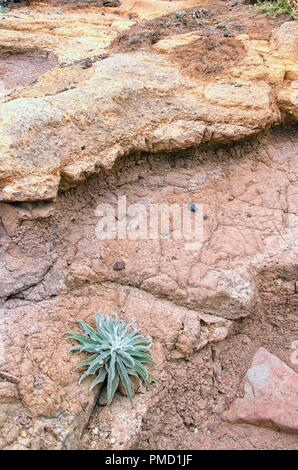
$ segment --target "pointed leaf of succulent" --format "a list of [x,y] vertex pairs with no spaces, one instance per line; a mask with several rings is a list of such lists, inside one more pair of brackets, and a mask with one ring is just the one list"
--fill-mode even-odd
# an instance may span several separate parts
[[120,359],[117,363],[117,369],[119,373],[121,380],[125,388],[127,395],[132,402],[132,392],[130,380],[127,372],[124,365]]
[[92,382],[89,388],[89,393],[91,392],[94,387],[98,384],[103,382],[105,380],[107,373],[107,372],[103,367],[99,372],[95,379]]
[[119,377],[118,372],[116,372],[112,382],[111,383],[110,389],[108,390],[107,397],[108,406],[111,404],[114,396],[119,384]]
[[95,354],[91,356],[87,359],[83,361],[78,364],[76,364],[78,365],[74,368],[77,369],[84,366],[89,365],[90,365],[97,356],[97,354]]
[[68,354],[73,351],[80,350],[81,346],[77,345],[74,346],[73,345],[70,349],[69,347]]

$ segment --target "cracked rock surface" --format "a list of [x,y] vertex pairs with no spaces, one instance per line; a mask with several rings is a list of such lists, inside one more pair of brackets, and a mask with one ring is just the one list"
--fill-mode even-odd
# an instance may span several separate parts
[[[154,43],[151,49],[140,48],[133,52],[106,52],[121,31],[127,32],[135,23],[122,11],[102,15],[105,11],[90,13],[82,20],[76,12],[53,10],[27,14],[23,11],[20,17],[10,14],[1,22],[2,54],[14,57],[30,53],[54,55],[59,64],[52,63],[51,70],[22,90],[10,89],[4,80],[3,102],[1,106],[0,199],[4,201],[48,200],[56,197],[59,187],[68,187],[103,168],[110,169],[117,159],[133,152],[147,151],[152,153],[182,149],[206,143],[230,143],[255,134],[281,121],[284,116],[295,117],[297,102],[297,22],[291,21],[273,29],[267,39],[256,39],[243,31],[234,37],[244,51],[243,56],[231,69],[229,75],[206,74],[201,78],[187,76],[171,56],[171,51],[181,45],[181,34],[173,37],[172,42],[161,50]],[[86,55],[90,56],[88,73],[80,63]],[[214,30],[218,32],[216,16],[210,18]],[[196,38],[187,34],[187,43],[195,42]],[[203,69],[207,72],[210,68],[208,64]]]
[[[36,53],[48,60],[32,82],[8,88],[6,75],[1,93],[0,172],[0,449],[153,448],[277,448],[276,430],[253,425],[273,423],[289,433],[277,437],[281,448],[297,448],[292,420],[280,424],[268,407],[266,417],[245,418],[239,410],[247,401],[242,381],[259,347],[295,374],[298,366],[292,362],[297,336],[297,158],[297,22],[256,19],[267,31],[264,37],[236,23],[229,1],[221,17],[216,0],[204,5],[205,13],[190,1],[179,2],[179,9],[187,9],[187,18],[201,23],[191,32],[177,23],[175,2],[132,2],[123,0],[120,7],[82,6],[34,4],[36,8],[17,6],[0,21],[2,62],[11,54],[8,73],[18,60],[38,64],[27,57]],[[153,338],[154,373],[160,380],[146,391],[137,384],[133,404],[119,390],[111,407],[105,407],[105,394],[95,389],[88,395],[88,379],[79,387],[75,366],[85,354],[66,354],[70,344],[62,334],[77,327],[77,319],[93,322],[93,309],[108,314],[116,311],[123,320],[134,323]],[[134,237],[133,211],[128,210],[139,203],[149,211],[151,204],[182,204],[191,212],[201,211],[204,234],[199,245],[189,250],[185,240],[174,238],[170,226],[156,239]],[[234,37],[222,36],[241,52],[241,58],[227,70],[182,68],[179,47],[194,47],[221,34],[223,21]],[[132,236],[124,239],[102,239],[98,238],[99,206],[117,214],[119,198],[125,201],[128,212],[124,225]],[[152,40],[150,28],[168,27]],[[237,5],[235,13],[247,15],[247,6]],[[220,419],[232,409],[235,415],[229,422]]]
[[275,426],[280,429],[294,431],[298,432],[298,413],[297,409],[298,389],[298,375],[284,363],[275,356],[271,354],[264,348],[260,348],[255,355],[252,366],[247,372],[244,386],[245,394],[244,398],[236,399],[229,410],[224,415],[227,420],[233,422],[242,421],[257,424],[264,424],[268,426]]
[[[76,320],[83,319],[92,322],[94,308],[106,313],[116,311],[127,322],[134,321],[147,334],[152,335],[158,375],[169,361],[187,360],[199,351],[223,341],[233,333],[236,324],[260,308],[259,287],[255,281],[258,274],[270,270],[290,280],[295,276],[295,240],[297,225],[295,210],[296,191],[293,182],[296,138],[293,132],[278,131],[251,142],[212,150],[207,149],[157,158],[144,154],[143,159],[129,157],[119,162],[111,172],[90,178],[87,182],[59,196],[55,203],[55,212],[46,211],[47,203],[42,209],[50,217],[31,219],[40,215],[41,207],[30,210],[17,206],[3,204],[1,215],[3,231],[1,246],[5,269],[1,271],[2,280],[1,335],[3,346],[3,369],[21,379],[13,386],[19,394],[4,390],[3,407],[3,424],[3,446],[42,448],[71,448],[76,445],[92,409],[97,392],[89,396],[87,385],[78,387],[79,373],[73,370],[79,359],[76,355],[67,356],[68,343],[62,336],[64,332],[74,328]],[[96,238],[96,209],[100,203],[116,207],[118,195],[126,196],[127,207],[135,203],[204,203],[204,240],[200,251],[185,250],[182,240],[100,240]],[[13,417],[26,412],[30,417],[28,436],[23,438]],[[129,445],[134,434],[120,435],[120,442]],[[115,270],[114,265],[121,262],[125,269]],[[156,384],[147,395],[156,393]],[[146,414],[148,403],[140,408]],[[14,433],[7,433],[13,424]],[[139,417],[138,430],[143,420]]]

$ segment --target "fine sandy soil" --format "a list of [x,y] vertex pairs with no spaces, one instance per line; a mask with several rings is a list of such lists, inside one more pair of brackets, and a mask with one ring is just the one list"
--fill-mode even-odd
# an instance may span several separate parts
[[[178,18],[172,13],[152,19],[139,21],[127,31],[116,38],[108,49],[104,57],[93,58],[92,61],[102,60],[112,54],[117,53],[152,49],[161,41],[180,34],[193,33],[199,37],[189,44],[175,46],[169,55],[169,59],[180,66],[184,73],[195,78],[203,77],[205,81],[216,76],[224,76],[229,73],[230,67],[242,59],[245,54],[242,43],[234,37],[240,34],[250,34],[252,39],[268,39],[273,28],[288,20],[287,16],[279,16],[274,19],[266,17],[262,14],[250,11],[247,6],[213,0],[197,7],[185,9],[183,18]],[[39,54],[28,50],[14,48],[2,50],[0,44],[0,81],[2,88],[12,90],[20,86],[32,85],[33,89],[37,78],[49,70],[54,69],[57,64],[57,60],[54,54],[48,54],[41,50]],[[48,94],[61,92],[87,77],[90,70],[80,63],[69,69],[65,69],[65,74],[56,82],[51,84],[51,89],[46,90]],[[58,9],[51,12],[52,16],[61,11],[65,12],[75,10],[82,16],[86,13],[103,14],[100,8],[93,4],[86,6],[86,4],[62,4],[58,2],[49,2]],[[21,3],[9,5],[17,18],[18,10],[22,9],[22,13],[27,4]],[[38,3],[37,9],[43,11],[42,4]],[[36,87],[37,96],[43,91]],[[34,2],[30,2],[30,8],[34,8]],[[22,95],[18,89],[18,97]],[[117,9],[112,12],[117,14]],[[135,19],[133,14],[130,19]]]
[[215,75],[222,76],[229,74],[230,66],[241,59],[245,55],[242,43],[234,38],[240,34],[249,34],[252,39],[268,39],[273,28],[281,24],[289,18],[282,16],[273,19],[249,10],[246,6],[236,4],[232,6],[230,2],[209,1],[201,6],[186,9],[183,18],[177,18],[172,14],[145,21],[141,21],[115,40],[110,48],[111,52],[135,51],[139,49],[151,49],[161,40],[180,34],[193,33],[198,35],[198,39],[188,44],[176,46],[170,55],[170,60],[179,64],[183,72],[194,78],[204,77],[204,80],[208,79],[208,74],[212,79]]
[[24,85],[27,85],[35,81],[38,77],[56,66],[57,62],[54,54],[41,54],[38,56],[35,51],[24,52],[23,50],[18,50],[14,48],[8,52],[7,48],[2,54],[0,49],[0,80],[2,80],[5,89],[9,89]]

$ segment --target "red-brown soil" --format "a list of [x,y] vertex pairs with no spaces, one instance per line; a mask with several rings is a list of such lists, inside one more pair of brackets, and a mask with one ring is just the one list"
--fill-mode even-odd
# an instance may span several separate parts
[[229,74],[231,66],[241,60],[245,54],[242,43],[234,38],[240,34],[249,34],[252,39],[269,39],[272,29],[289,20],[286,16],[279,16],[274,19],[266,17],[262,14],[252,10],[247,6],[237,4],[233,6],[234,2],[219,2],[214,0],[204,4],[203,6],[187,9],[182,19],[177,18],[174,13],[150,20],[139,22],[113,42],[110,48],[110,52],[127,52],[142,49],[151,49],[159,41],[177,34],[194,33],[199,34],[200,38],[186,45],[177,46],[169,55],[170,60],[180,65],[182,71],[195,78],[204,77],[204,80],[208,79],[209,74],[221,76]]

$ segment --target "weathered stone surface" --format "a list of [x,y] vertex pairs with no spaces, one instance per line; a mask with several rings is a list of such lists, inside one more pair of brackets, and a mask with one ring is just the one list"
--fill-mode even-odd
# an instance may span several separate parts
[[[0,247],[1,251],[0,266],[0,299],[5,298],[16,293],[39,283],[47,274],[54,262],[55,257],[51,251],[52,243],[45,243],[44,246],[34,247],[29,245],[32,239],[29,233],[26,242],[24,239],[23,247],[17,246],[12,243],[12,240],[21,223],[21,218],[24,212],[19,208],[15,208],[7,204],[0,203]],[[28,214],[33,215],[28,210]],[[42,215],[39,211],[39,216]]]
[[[281,137],[277,135],[256,144],[234,147],[235,155],[242,156],[240,167],[228,159],[223,148],[218,157],[210,154],[188,157],[189,168],[185,168],[183,158],[173,166],[166,161],[155,160],[156,171],[143,163],[143,168],[132,165],[121,177],[111,173],[110,180],[91,180],[82,187],[57,199],[54,214],[47,219],[23,219],[22,211],[29,210],[34,214],[34,204],[19,207],[3,204],[2,223],[7,229],[2,238],[3,261],[7,267],[2,273],[1,292],[3,302],[0,320],[0,369],[21,379],[16,386],[20,400],[1,403],[4,418],[0,445],[5,448],[75,448],[93,406],[97,391],[88,396],[88,384],[77,385],[79,374],[73,370],[80,359],[78,354],[67,356],[68,343],[62,335],[65,331],[75,328],[74,322],[81,318],[93,322],[93,308],[108,314],[115,311],[127,322],[134,321],[143,332],[152,336],[157,370],[152,373],[158,376],[169,360],[186,359],[208,345],[223,341],[233,330],[233,321],[252,313],[258,301],[258,293],[254,282],[255,276],[265,268],[287,270],[296,263],[293,245],[296,235],[296,191],[292,182],[296,160],[294,136]],[[185,250],[183,241],[159,240],[97,240],[96,235],[96,207],[101,203],[117,204],[117,194],[126,195],[128,207],[135,202],[170,203],[204,203],[204,240],[201,249],[196,252]],[[25,428],[27,438],[22,437],[24,426],[18,423],[18,417],[24,413],[30,413],[30,426]],[[151,399],[150,394],[137,399],[144,403],[137,422],[145,415]],[[126,397],[119,398],[123,413],[130,413],[130,404]],[[119,261],[125,261],[124,269],[114,271],[113,266]],[[103,412],[113,420],[118,407]],[[121,185],[112,192],[108,189],[116,179]],[[135,432],[131,432],[125,442],[133,442]],[[127,426],[134,430],[133,421]],[[123,437],[120,431],[118,445]]]
[[[154,339],[153,356],[157,365],[157,373],[162,367],[166,357],[174,347],[187,309],[176,307],[170,302],[156,299],[148,294],[111,285],[101,289],[94,287],[78,292],[74,295],[59,296],[53,300],[36,303],[14,300],[8,308],[0,309],[0,337],[3,341],[2,370],[15,375],[18,379],[18,383],[0,382],[0,405],[5,415],[5,410],[11,407],[10,403],[16,403],[16,410],[11,409],[14,418],[8,415],[2,426],[10,429],[13,420],[18,424],[13,439],[1,433],[0,447],[17,448],[72,448],[76,446],[83,428],[87,421],[93,407],[98,391],[94,391],[88,396],[88,383],[80,387],[77,383],[80,373],[73,369],[80,359],[79,355],[66,355],[70,345],[63,336],[65,332],[75,328],[75,320],[82,319],[94,323],[92,311],[100,306],[103,313],[110,313],[123,303],[119,314],[127,321],[135,321],[145,334],[151,334]],[[26,412],[30,418],[30,426],[26,427],[27,439],[23,438],[22,433],[24,427],[18,417]],[[193,339],[193,331],[184,331],[184,342],[189,345],[188,335]],[[150,304],[155,317],[148,317]],[[182,350],[183,339],[179,338],[179,343]],[[133,308],[130,297],[134,299]],[[100,301],[104,296],[105,302]]]
[[275,427],[290,432],[298,432],[298,411],[297,407],[298,399],[298,375],[277,357],[270,353],[265,348],[259,348],[253,359],[252,367],[248,370],[245,378],[244,389],[245,393],[244,398],[237,398],[233,403],[228,411],[223,414],[223,418],[233,423],[245,422],[251,424]]
[[[1,199],[6,201],[50,199],[56,197],[61,175],[69,181],[79,181],[87,175],[96,171],[96,167],[111,168],[117,158],[136,151],[171,151],[209,142],[226,142],[240,139],[270,125],[278,120],[279,112],[270,98],[271,90],[267,85],[253,86],[249,82],[238,88],[233,85],[209,84],[205,87],[182,77],[178,71],[159,56],[138,53],[115,56],[107,59],[98,65],[94,65],[95,72],[91,79],[77,89],[64,92],[53,97],[17,99],[2,105],[1,114],[2,151],[0,180],[6,183],[2,185]],[[126,113],[129,109],[133,110],[132,114]],[[83,144],[86,150],[81,149]]]
[[6,382],[1,382],[0,385],[0,403],[13,403],[18,401],[18,391],[16,385],[12,383]]
[[298,93],[297,89],[298,69],[298,60],[297,49],[298,33],[297,22],[286,22],[279,28],[273,31],[270,40],[253,40],[247,35],[240,35],[237,37],[243,44],[246,50],[246,54],[240,65],[233,68],[232,74],[244,80],[263,80],[268,81],[276,89],[277,103],[282,114],[293,121],[297,121],[297,115]]
[[141,19],[148,19],[158,17],[177,10],[182,11],[187,8],[194,6],[198,6],[206,2],[203,0],[179,0],[179,3],[173,2],[164,2],[164,0],[122,0],[119,9],[120,12],[126,13],[131,12],[138,16]]
[[[203,75],[200,79],[186,74],[170,56],[176,47],[192,44],[198,37],[195,33],[175,35],[137,51],[114,53],[107,49],[117,37],[141,18],[146,19],[193,5],[192,1],[167,2],[123,1],[120,7],[101,10],[92,6],[85,16],[63,8],[63,14],[44,4],[38,11],[27,13],[20,8],[19,19],[10,12],[1,25],[4,54],[36,53],[40,56],[54,54],[53,68],[41,76],[36,83],[10,90],[1,81],[0,227],[0,449],[47,449],[76,448],[97,396],[98,389],[88,395],[88,382],[78,386],[79,373],[73,369],[81,358],[78,354],[67,355],[68,344],[62,333],[76,327],[75,320],[93,321],[92,309],[108,314],[114,311],[127,322],[134,321],[143,333],[153,336],[153,356],[157,364],[152,372],[158,376],[168,367],[181,365],[181,382],[184,378],[184,368],[194,356],[202,354],[200,373],[205,374],[204,356],[210,354],[211,383],[202,381],[199,388],[201,412],[209,407],[210,383],[220,384],[223,372],[216,355],[222,341],[229,340],[239,320],[256,311],[260,303],[256,277],[267,270],[285,277],[294,275],[297,260],[294,248],[297,237],[297,141],[294,131],[277,131],[259,137],[255,135],[286,118],[294,121],[297,116],[296,22],[286,23],[263,40],[244,33],[237,38],[245,50],[244,57],[232,66],[228,76]],[[110,204],[110,211],[117,209],[117,197],[125,195],[128,204],[184,204],[188,207],[203,205],[203,238],[197,248],[189,250],[183,240],[168,239],[168,232],[157,240],[145,239],[100,240],[97,236],[98,204]],[[144,418],[152,406],[155,389],[153,385],[146,394],[136,394],[134,405],[117,393],[113,407],[103,409],[101,417],[102,447],[126,448],[135,445]],[[179,425],[189,427],[194,418],[178,416]],[[221,396],[216,406],[222,412],[227,397]],[[132,230],[129,216],[125,228]],[[255,139],[238,142],[253,135]]]
[[[297,22],[286,22],[281,25],[278,29],[273,32],[271,41],[276,44],[276,47],[280,55],[291,59],[295,62],[297,60],[298,38]],[[297,69],[297,62],[296,64],[296,71]]]
[[[146,395],[137,395],[132,403],[125,397],[117,396],[113,403],[112,407],[106,407],[102,408],[100,416],[101,416],[102,424],[100,424],[100,433],[98,437],[102,442],[102,449],[109,449],[122,450],[135,447],[144,417],[148,411],[148,407],[150,400],[150,396],[154,391],[146,391]],[[94,428],[95,434],[98,434],[98,429]]]
[[[0,447],[41,449],[46,448],[73,448],[77,443],[94,403],[94,394],[89,396],[85,387],[73,387],[78,378],[78,374],[73,375],[73,368],[78,358],[66,355],[70,344],[61,336],[68,330],[73,328],[72,322],[76,319],[75,308],[72,299],[69,304],[66,298],[52,302],[47,302],[47,306],[31,305],[25,302],[18,307],[5,311],[1,310],[1,337],[4,344],[2,370],[13,372],[19,379],[17,386],[18,393],[15,410],[10,407],[10,413],[5,414],[5,410],[10,406],[5,403],[0,405],[4,412],[5,417],[1,429],[11,429],[12,423],[15,423],[15,432],[13,438],[1,432]],[[29,417],[29,425],[25,427],[20,417],[26,413]],[[7,387],[11,385],[3,381],[2,386]],[[22,436],[26,428],[26,438]]]
[[4,21],[1,22],[1,43],[4,50],[14,52],[35,51],[36,53],[44,51],[53,52],[57,57],[60,63],[71,63],[76,60],[82,59],[89,55],[97,55],[103,53],[105,49],[120,32],[130,27],[135,22],[125,17],[118,15],[109,10],[108,14],[104,16],[92,12],[92,7],[82,15],[74,10],[63,11],[63,14],[59,14],[59,10],[40,4],[39,12],[33,9],[29,12],[18,12],[18,16],[12,13],[7,15]]
[[[74,80],[77,63],[88,55],[98,59],[121,31],[127,29],[134,23],[125,13],[127,6],[123,5],[120,16],[109,9],[108,14],[94,16],[91,12],[82,18],[77,14],[67,11],[60,15],[49,15],[44,11],[29,17],[25,14],[17,19],[8,14],[3,26],[2,47],[11,54],[16,47],[38,52],[38,47],[56,55],[64,68],[57,67],[43,76],[36,87],[20,90],[2,104],[0,119],[0,201],[48,200],[55,198],[62,178],[62,187],[66,188],[103,168],[111,168],[117,159],[130,153],[142,151],[155,152],[181,149],[208,142],[225,143],[240,140],[280,122],[282,112],[295,118],[297,105],[296,88],[291,82],[297,78],[297,64],[295,60],[296,22],[285,23],[272,34],[271,40],[253,40],[245,34],[238,37],[246,49],[246,56],[231,71],[230,80],[218,78],[199,80],[185,76],[179,68],[165,57],[153,51],[117,54],[92,64],[90,71],[81,73],[79,80]],[[71,86],[50,93],[51,86],[68,79],[74,73]],[[183,35],[171,39],[173,48],[184,42]],[[134,12],[139,9],[147,6],[143,5],[134,5]],[[284,32],[288,47],[284,46]]]

